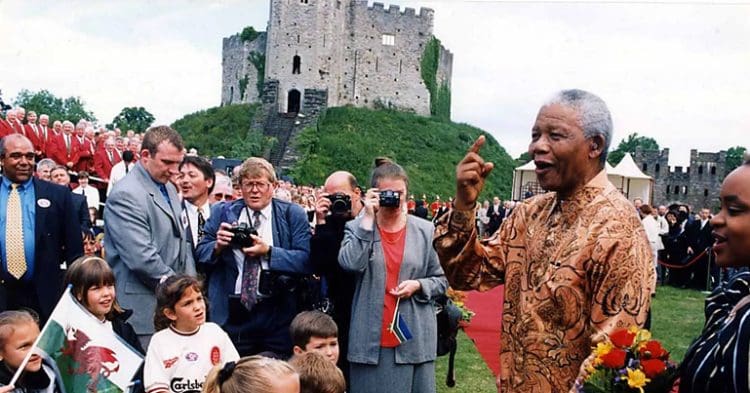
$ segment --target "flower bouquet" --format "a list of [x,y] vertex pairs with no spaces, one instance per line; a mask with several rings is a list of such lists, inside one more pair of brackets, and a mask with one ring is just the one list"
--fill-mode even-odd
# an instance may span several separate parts
[[648,330],[633,327],[614,331],[606,341],[598,343],[593,350],[593,361],[587,368],[588,376],[582,381],[576,383],[577,391],[581,393],[637,392],[642,393],[659,393],[671,391],[678,374],[676,364],[669,359],[669,353],[664,349],[659,341],[651,339],[651,335]]

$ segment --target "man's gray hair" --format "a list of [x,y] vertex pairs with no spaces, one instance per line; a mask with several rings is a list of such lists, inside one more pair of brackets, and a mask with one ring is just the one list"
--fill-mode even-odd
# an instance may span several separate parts
[[599,97],[587,91],[576,89],[562,90],[546,103],[545,106],[556,104],[572,108],[578,112],[580,116],[580,125],[586,138],[590,138],[600,134],[604,140],[604,144],[600,160],[603,165],[606,160],[612,139],[613,125],[610,113],[605,102]]
[[41,169],[42,168],[48,167],[51,169],[57,166],[57,163],[53,160],[49,158],[45,158],[41,160],[36,164],[37,171]]

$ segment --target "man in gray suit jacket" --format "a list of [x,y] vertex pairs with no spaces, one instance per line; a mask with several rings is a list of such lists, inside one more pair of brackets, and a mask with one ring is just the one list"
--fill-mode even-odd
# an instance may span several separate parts
[[125,308],[138,310],[130,320],[145,349],[153,331],[153,313],[156,304],[155,289],[162,279],[170,275],[183,273],[195,276],[195,264],[180,217],[181,204],[175,187],[168,179],[178,173],[178,167],[183,158],[183,143],[179,133],[166,126],[158,126],[147,130],[142,143],[141,159],[125,178],[117,183],[108,198],[104,213],[106,235],[104,245],[107,260],[115,273],[118,301]]

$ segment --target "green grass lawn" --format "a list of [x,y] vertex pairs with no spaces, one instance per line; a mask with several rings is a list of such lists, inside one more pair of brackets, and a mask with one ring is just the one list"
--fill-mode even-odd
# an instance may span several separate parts
[[[672,359],[678,362],[684,357],[685,352],[692,341],[700,332],[704,322],[703,310],[705,294],[695,290],[679,289],[668,286],[660,286],[657,290],[657,296],[653,299],[652,312],[652,330],[653,337],[661,341],[666,349],[670,351]],[[495,379],[491,372],[477,351],[472,341],[462,330],[458,335],[459,341],[455,364],[456,384],[454,388],[445,387],[445,379],[448,360],[447,356],[439,357],[437,361],[436,372],[437,391],[440,393],[459,392],[463,393],[496,392]]]

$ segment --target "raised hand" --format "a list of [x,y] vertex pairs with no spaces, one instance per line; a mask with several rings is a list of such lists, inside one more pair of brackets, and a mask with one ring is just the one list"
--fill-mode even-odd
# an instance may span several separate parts
[[487,162],[479,155],[479,151],[485,142],[485,136],[481,134],[468,150],[466,155],[458,165],[456,169],[456,176],[457,188],[454,206],[457,210],[469,210],[474,208],[477,198],[483,188],[485,180],[494,167],[493,163]]

